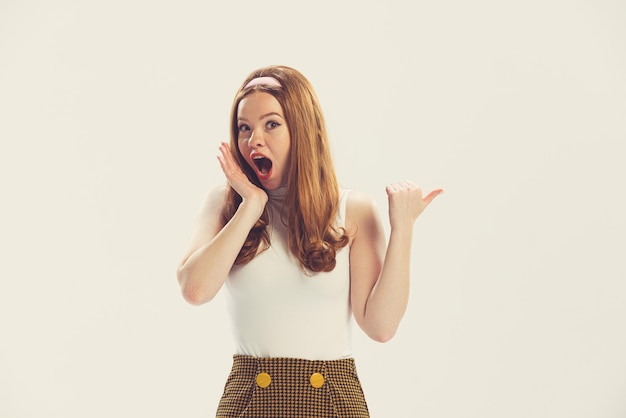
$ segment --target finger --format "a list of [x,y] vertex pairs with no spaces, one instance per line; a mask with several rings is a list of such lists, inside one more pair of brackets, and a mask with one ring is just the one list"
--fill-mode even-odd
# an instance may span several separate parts
[[217,155],[217,159],[223,172],[225,173],[227,172],[226,163],[224,160],[223,156]]
[[398,191],[398,185],[395,183],[387,185],[385,189],[388,195],[390,195]]
[[222,142],[218,148],[219,153],[217,156],[218,160],[219,160],[222,167],[222,169],[226,169],[227,165],[228,167],[227,153],[225,149],[225,144],[223,143]]
[[229,165],[232,163],[232,154],[229,147],[227,143],[222,142],[222,143],[219,148],[225,162]]
[[237,163],[237,154],[238,150],[236,149],[231,148],[229,144],[225,144],[225,147],[228,152],[228,155],[232,162]]
[[218,157],[220,164],[220,166],[229,184],[234,187],[235,183],[239,182],[242,178],[239,178],[241,171],[237,165],[233,165],[228,159],[228,158],[223,155]]
[[228,144],[223,142],[221,146],[220,145],[220,150],[222,154],[222,159],[224,162],[224,169],[225,173],[229,174],[235,173],[241,171],[240,167],[233,155]]
[[220,153],[222,154],[217,156],[217,157],[220,163],[220,166],[224,174],[228,175],[232,170],[231,164],[228,158],[228,152],[222,147],[220,147]]
[[432,191],[426,196],[422,199],[427,205],[436,197],[440,194],[443,193],[443,189],[436,189]]
[[406,187],[410,189],[420,189],[420,186],[419,186],[413,182],[409,180],[406,180],[403,182]]

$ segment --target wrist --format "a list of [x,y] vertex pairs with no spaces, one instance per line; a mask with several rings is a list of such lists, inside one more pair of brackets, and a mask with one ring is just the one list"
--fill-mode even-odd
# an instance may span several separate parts
[[238,210],[243,216],[247,217],[254,218],[254,223],[261,216],[264,210],[268,198],[248,198],[243,200],[239,206]]
[[392,235],[401,238],[412,239],[413,233],[413,224],[411,223],[405,223],[407,224],[397,225],[391,225],[390,231],[390,235]]

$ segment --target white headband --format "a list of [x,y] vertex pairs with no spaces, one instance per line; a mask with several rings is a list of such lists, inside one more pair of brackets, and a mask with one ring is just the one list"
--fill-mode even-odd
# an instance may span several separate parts
[[259,85],[266,85],[271,86],[282,87],[280,83],[276,78],[272,77],[257,77],[248,82],[244,87],[244,89],[252,86]]

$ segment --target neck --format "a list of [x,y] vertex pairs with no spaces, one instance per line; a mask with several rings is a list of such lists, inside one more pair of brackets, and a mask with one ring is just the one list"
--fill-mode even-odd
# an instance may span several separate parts
[[268,194],[269,200],[281,202],[284,201],[287,191],[287,186],[282,186],[278,188],[271,190],[266,190],[267,194]]

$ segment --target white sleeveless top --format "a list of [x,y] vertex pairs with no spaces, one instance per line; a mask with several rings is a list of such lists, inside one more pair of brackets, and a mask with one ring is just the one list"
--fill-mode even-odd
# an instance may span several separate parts
[[[298,261],[289,251],[287,241],[287,229],[280,218],[280,209],[285,192],[284,188],[269,193],[270,224],[268,228],[272,245],[246,264],[233,267],[226,281],[226,303],[236,346],[235,353],[260,357],[291,357],[315,360],[333,360],[351,356],[351,334],[352,314],[350,303],[349,246],[342,248],[336,253],[336,267],[330,272],[311,273],[303,271]],[[346,201],[349,191],[342,188],[336,226],[345,227]]]

